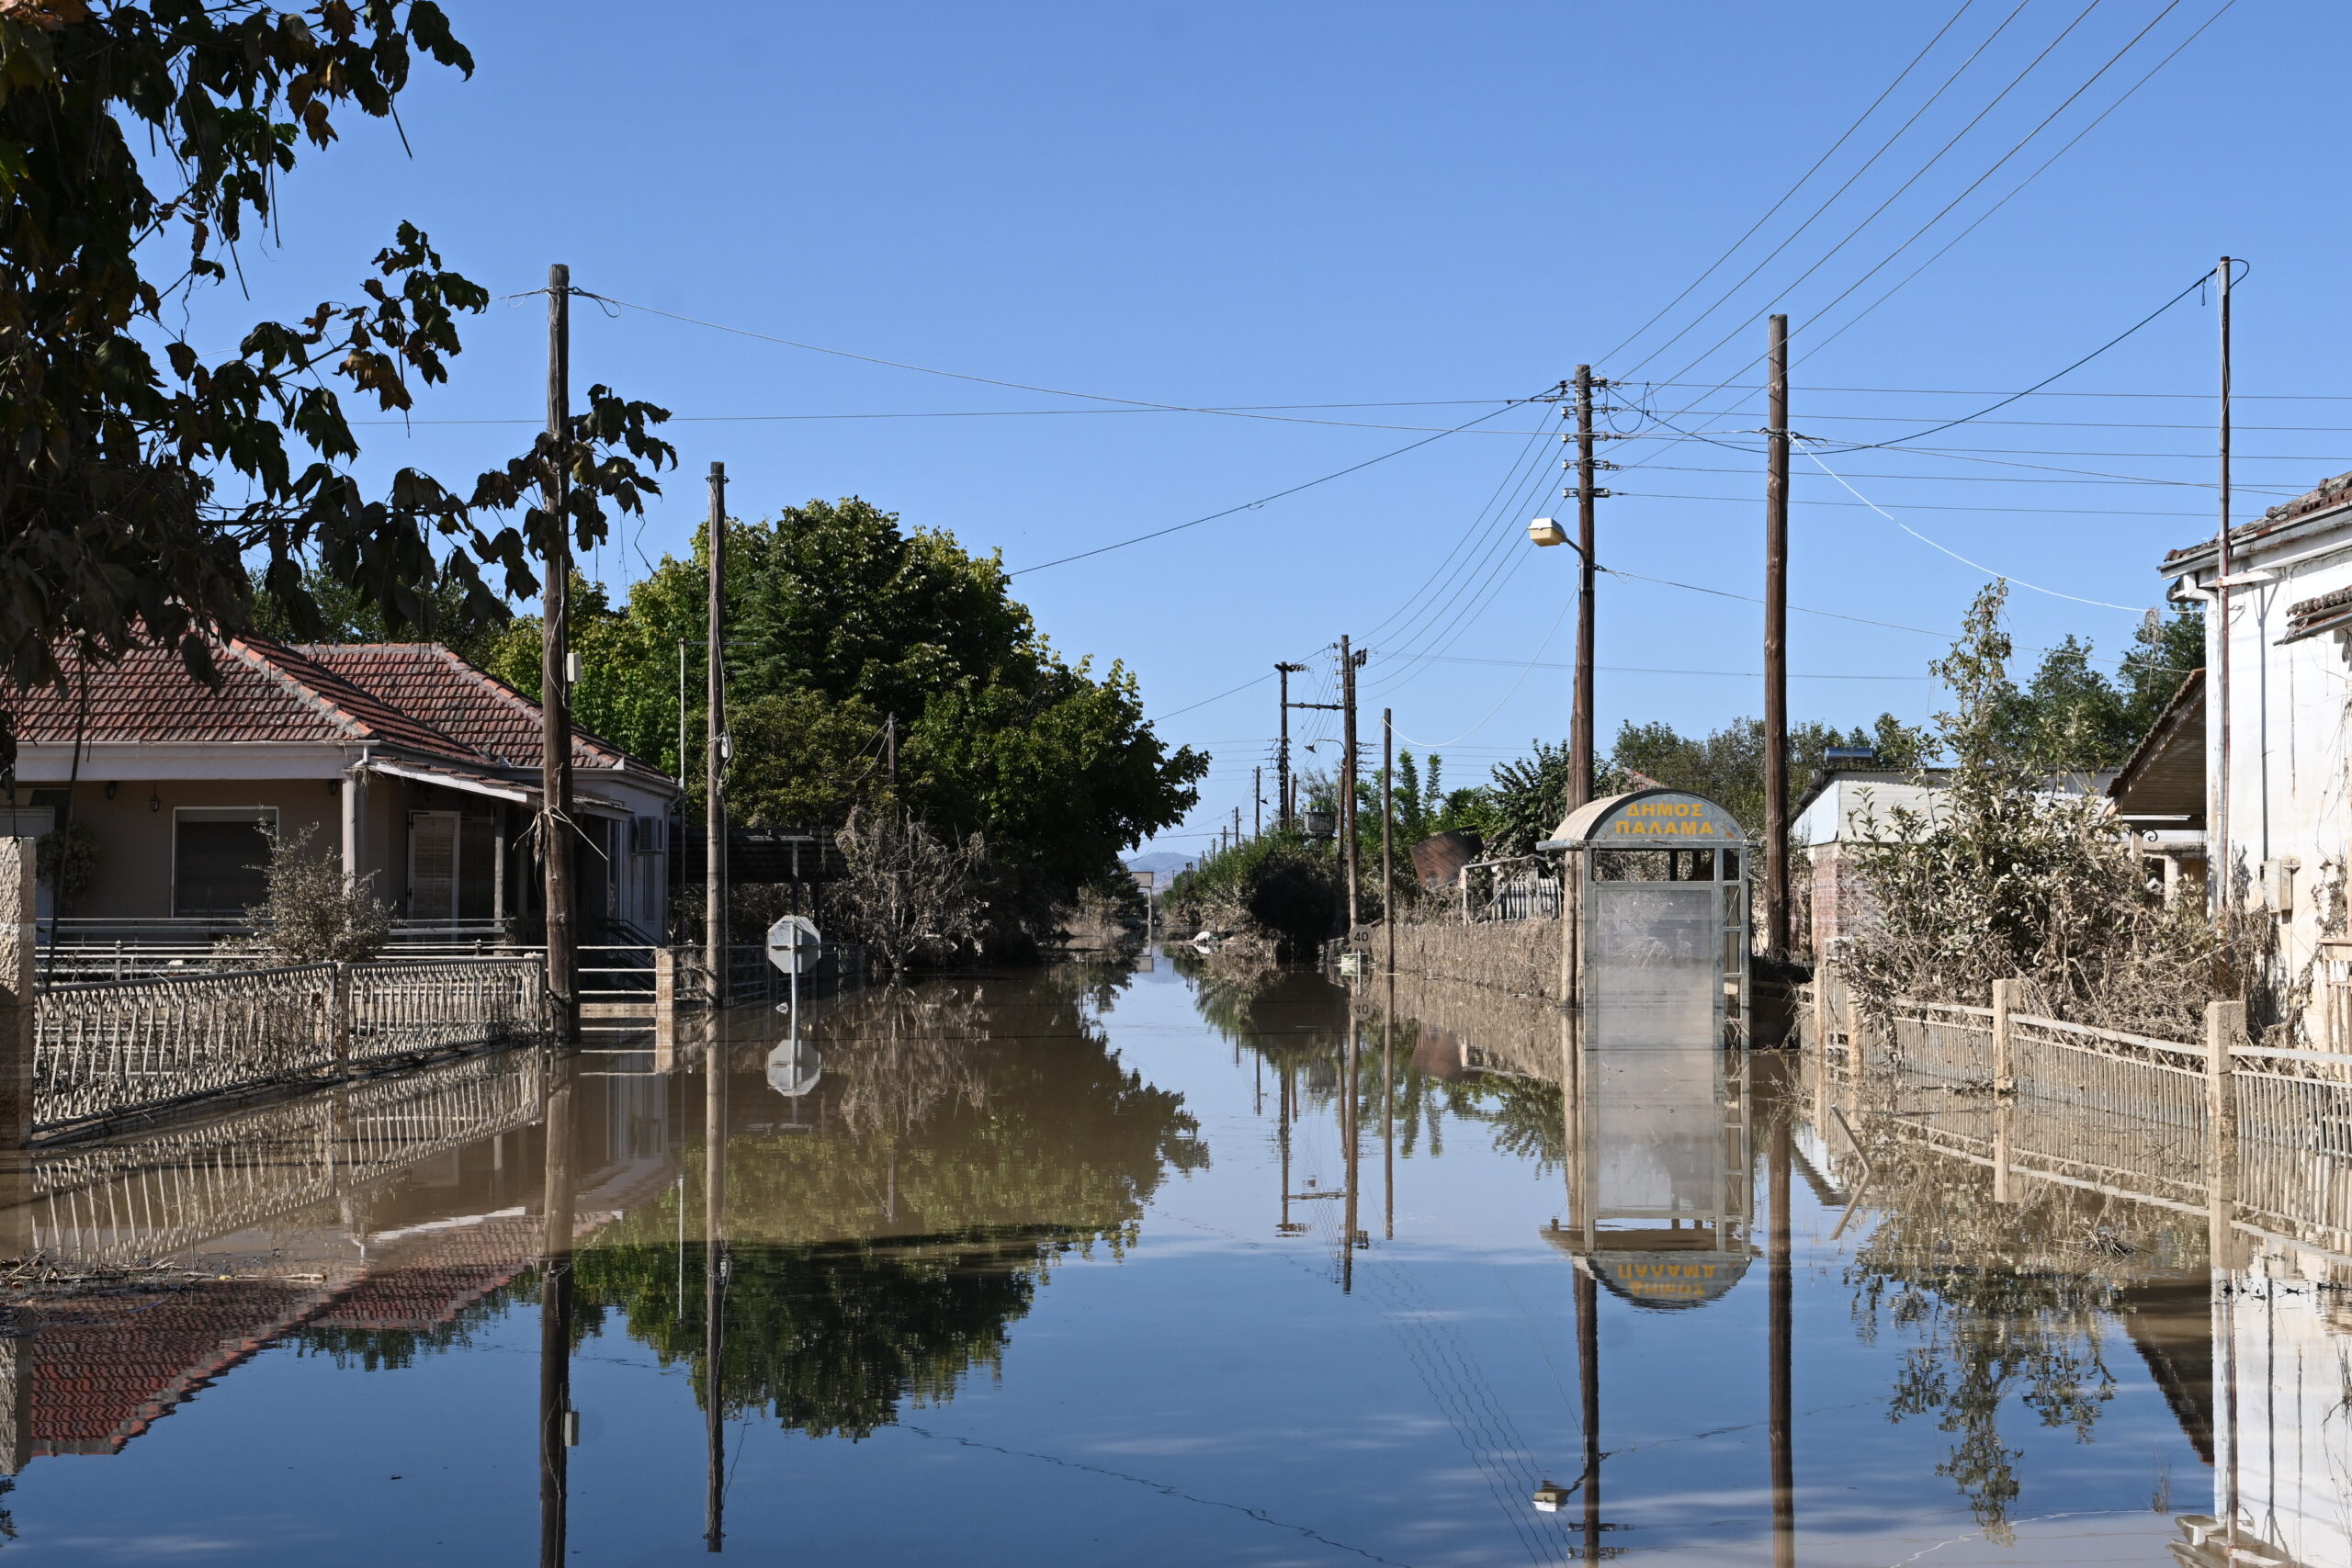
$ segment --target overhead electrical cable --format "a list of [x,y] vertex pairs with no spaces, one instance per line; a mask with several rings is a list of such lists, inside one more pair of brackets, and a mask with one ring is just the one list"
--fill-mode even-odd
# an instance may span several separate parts
[[[1875,311],[2012,200],[2126,102],[2233,7],[2237,0],[2228,0],[2166,55],[2007,192],[1903,278],[1834,331],[1821,337],[1809,337],[1797,363],[1808,359]],[[1814,321],[1826,313],[1826,308],[1815,315]]]
[[2138,614],[2146,607],[2112,604],[2052,589],[1976,562],[1913,528],[1869,499],[1823,460],[1807,444],[1801,447],[1806,457],[1863,504],[1917,540],[1971,568],[2039,593],[2080,604]]
[[[1793,279],[1778,288],[1765,305],[1740,321],[1720,340],[1674,374],[1676,378],[1685,375],[1710,358],[1741,332],[1746,330],[1763,316],[1770,308],[1824,267],[1882,216],[1891,206],[1922,179],[2035,71],[2088,17],[2103,1],[2091,1],[2005,85],[1956,132],[1863,219]],[[2021,0],[2019,7],[2002,22],[2001,28],[2005,28],[2031,0]],[[1692,328],[1720,307],[1720,301],[1693,320]],[[1645,364],[1667,345],[1661,345],[1661,349],[1652,353],[1629,369],[1629,373]],[[1982,46],[1961,69],[1964,72],[1985,46]],[[1736,288],[1744,287],[1748,278],[1744,278]],[[2180,0],[2170,0],[2170,5],[2177,5]],[[1756,275],[1752,271],[1747,277],[1751,278]],[[1993,40],[1988,37],[1987,45]]]
[[[1781,254],[1836,205],[1870,169],[1873,167],[1951,87],[1964,75],[2029,6],[2032,0],[2020,0],[2017,6],[1998,22],[1996,27],[1962,62],[1862,164],[1777,245],[1705,308],[1698,311],[1681,329],[1656,346],[1625,371],[1629,375],[1637,371],[1697,328],[1736,295],[1768,265]],[[1926,173],[1952,143],[1948,143],[1894,192],[1897,197]],[[2013,82],[1977,115],[1979,120],[2017,84]],[[1837,253],[1845,242],[1841,242],[1815,265],[1815,269]],[[1972,119],[1961,131],[1962,136],[1977,122]],[[2100,0],[2090,0],[2094,8]]]
[[1688,285],[1625,338],[1599,357],[1600,363],[1608,363],[1682,302],[1728,261],[1791,200],[1866,123],[1973,6],[1973,0],[1965,0],[1869,106],[1829,147],[1753,224]]
[[1530,400],[1522,399],[1461,424],[1262,497],[1181,523],[1056,558],[1005,572],[1007,578],[1035,572],[1159,538],[1247,511],[1253,510],[1404,455],[1475,426]]

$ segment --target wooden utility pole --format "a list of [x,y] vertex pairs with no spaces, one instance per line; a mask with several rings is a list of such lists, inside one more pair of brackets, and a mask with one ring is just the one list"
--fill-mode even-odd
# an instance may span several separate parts
[[1787,847],[1789,834],[1788,741],[1786,650],[1786,582],[1790,448],[1787,368],[1787,315],[1770,316],[1768,446],[1767,450],[1764,674],[1765,867],[1765,941],[1767,953],[1777,959],[1787,955],[1791,940],[1790,885]]
[[715,461],[710,465],[707,615],[707,669],[706,788],[706,961],[714,1010],[725,1008],[729,994],[726,853],[726,818],[723,799],[723,768],[726,745],[723,656],[724,610],[725,478],[723,464]]
[[1253,766],[1253,799],[1252,829],[1253,837],[1261,837],[1263,832],[1262,766]]
[[1589,366],[1579,365],[1576,373],[1576,414],[1577,424],[1577,502],[1579,567],[1578,614],[1566,806],[1571,812],[1589,801],[1594,771],[1595,638],[1596,584],[1595,543],[1597,501],[1593,387]]
[[1356,672],[1357,658],[1351,650],[1349,637],[1343,633],[1340,639],[1344,736],[1340,827],[1344,837],[1347,927],[1351,941],[1360,921],[1359,855],[1356,830],[1357,725]]
[[1275,667],[1280,682],[1280,735],[1277,756],[1278,787],[1278,826],[1286,829],[1293,826],[1294,807],[1288,714],[1292,706],[1288,694],[1289,676],[1294,673],[1304,672],[1305,665],[1280,661]]
[[2219,507],[2213,626],[2209,636],[2213,648],[2215,733],[2217,745],[2216,786],[2211,813],[2207,870],[2210,906],[2217,920],[2227,920],[2235,909],[2232,856],[2230,806],[2232,770],[2230,579],[2233,570],[2231,528],[2232,482],[2232,400],[2231,289],[2233,260],[2224,255],[2218,267],[2219,370],[2217,434]]
[[548,452],[544,485],[544,508],[549,520],[545,542],[546,575],[542,598],[542,803],[538,824],[544,878],[543,891],[547,986],[552,1039],[560,1045],[577,1040],[578,974],[572,869],[572,784],[569,674],[568,604],[571,547],[567,503],[569,450],[568,405],[570,273],[567,265],[550,266],[547,395]]
[[897,770],[897,739],[895,712],[886,716],[885,738],[886,776],[888,787],[895,794],[898,780]]
[[1383,716],[1384,749],[1381,779],[1382,808],[1382,908],[1385,946],[1385,970],[1394,976],[1396,940],[1395,932],[1393,836],[1394,801],[1392,779],[1393,759],[1393,709],[1384,708]]

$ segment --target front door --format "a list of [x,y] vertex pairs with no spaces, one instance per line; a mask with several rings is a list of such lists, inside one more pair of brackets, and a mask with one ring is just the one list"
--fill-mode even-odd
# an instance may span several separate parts
[[459,885],[459,815],[453,811],[413,811],[409,813],[408,913],[412,920],[453,921],[457,919]]

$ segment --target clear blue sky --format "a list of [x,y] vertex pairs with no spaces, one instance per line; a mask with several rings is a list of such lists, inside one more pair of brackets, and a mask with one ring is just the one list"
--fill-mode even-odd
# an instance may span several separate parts
[[[280,249],[245,254],[256,306],[278,311],[351,293],[367,258],[403,216],[426,226],[451,263],[503,294],[540,288],[550,260],[613,299],[870,355],[1053,389],[1189,406],[1386,404],[1288,412],[1333,424],[1141,411],[863,364],[628,311],[579,310],[574,374],[672,407],[683,467],[641,532],[592,564],[616,589],[692,536],[710,460],[727,462],[738,515],[854,493],[1023,568],[1259,498],[1391,450],[1596,364],[1600,373],[1692,384],[1631,394],[1661,414],[1698,402],[1720,433],[1762,423],[1750,386],[1772,301],[1797,321],[1794,427],[1847,440],[1897,437],[2031,384],[2108,341],[2232,253],[2254,263],[2238,294],[2242,514],[2351,466],[2352,389],[2335,371],[2346,340],[2339,62],[2352,53],[2352,9],[2245,0],[1967,237],[1834,341],[1823,341],[1984,214],[2217,11],[2222,0],[1998,0],[1905,5],[645,6],[444,2],[481,64],[471,82],[426,68],[402,107],[409,145],[370,122],[288,184]],[[1514,470],[1555,415],[1521,409],[1329,484],[1160,540],[1016,579],[1057,648],[1132,666],[1166,734],[1216,756],[1192,831],[1242,807],[1274,728],[1272,682],[1192,706],[1350,632],[1375,651],[1363,691],[1373,739],[1382,705],[1462,783],[1567,723],[1566,660],[1574,555],[1525,545],[1527,518],[1561,510],[1555,446]],[[2193,297],[2055,389],[2141,396],[2040,396],[1898,451],[1829,457],[1863,493],[1959,555],[2052,590],[2130,607],[2158,604],[2157,556],[2211,529],[2214,311]],[[1600,559],[1624,570],[1753,595],[1761,572],[1760,458],[1720,445],[1611,442]],[[1650,717],[1701,730],[1759,708],[1757,606],[1625,578],[1602,580],[1600,731]],[[1799,460],[1792,602],[1948,634],[1984,575],[1907,535]],[[518,447],[540,414],[541,304],[495,305],[421,420],[514,421],[376,429],[369,471],[409,461],[459,477]],[[1794,713],[1849,723],[1930,712],[1938,637],[1799,614],[1791,629]],[[2030,647],[2077,631],[2119,654],[2137,614],[2018,591],[2014,629]],[[1733,261],[1619,351],[1823,155],[1949,19],[1944,39]],[[1668,344],[1852,175],[1851,186],[1723,307]],[[2154,29],[1972,194],[1962,194],[2153,20]],[[1957,197],[1952,213],[1844,299],[1831,303]],[[232,332],[246,308],[216,295],[198,320]],[[742,419],[1045,411],[1011,417]]]

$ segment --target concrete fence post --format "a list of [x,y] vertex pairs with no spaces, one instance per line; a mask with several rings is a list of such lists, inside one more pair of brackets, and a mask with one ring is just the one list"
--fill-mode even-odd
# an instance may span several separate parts
[[2212,1267],[2228,1269],[2241,1266],[2234,1223],[2236,1174],[2237,1110],[2233,1067],[2233,1048],[2245,1039],[2245,1008],[2244,1002],[2214,1000],[2206,1006],[2209,1225],[2209,1247]]
[[675,947],[659,946],[653,950],[654,998],[654,1023],[657,1051],[675,1051],[678,1003],[679,955]]
[[339,1078],[350,1076],[354,977],[350,964],[339,962],[334,965],[331,986],[329,1028],[333,1075]]
[[34,1054],[37,1021],[36,978],[38,942],[37,840],[31,836],[0,836],[0,1155],[29,1147],[34,1123]]
[[2013,1015],[2018,1003],[2023,984],[2020,979],[1994,980],[1992,987],[1993,1088],[1996,1093],[2012,1093],[2016,1088],[2014,1064]]

